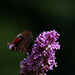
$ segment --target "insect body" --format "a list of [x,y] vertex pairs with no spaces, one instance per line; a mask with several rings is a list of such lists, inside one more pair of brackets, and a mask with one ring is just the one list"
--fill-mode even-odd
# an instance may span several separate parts
[[33,36],[31,31],[23,30],[23,31],[19,33],[21,34],[18,34],[16,38],[11,42],[7,44],[7,46],[10,50],[20,52],[25,52],[30,51],[33,44]]

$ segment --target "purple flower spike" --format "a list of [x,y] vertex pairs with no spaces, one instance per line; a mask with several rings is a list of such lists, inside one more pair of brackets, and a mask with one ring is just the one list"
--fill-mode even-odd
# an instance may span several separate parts
[[46,73],[44,73],[49,71],[47,70],[53,70],[53,66],[57,67],[57,62],[55,62],[56,57],[55,56],[55,50],[61,49],[60,48],[59,42],[57,42],[57,38],[59,38],[60,34],[56,33],[58,32],[54,30],[52,31],[46,31],[48,32],[44,31],[40,34],[39,35],[36,39],[34,44],[32,50],[31,54],[27,56],[27,58],[23,60],[20,64],[21,68],[21,73],[20,71],[21,75],[23,74],[24,75],[30,75],[28,74],[32,72],[33,74],[34,75],[46,75]]

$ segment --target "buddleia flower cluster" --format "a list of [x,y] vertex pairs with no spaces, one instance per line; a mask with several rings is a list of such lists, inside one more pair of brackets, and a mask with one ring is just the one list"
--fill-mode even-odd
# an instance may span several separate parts
[[55,54],[56,50],[60,49],[60,46],[58,41],[57,43],[57,38],[59,38],[60,34],[58,34],[58,32],[54,30],[50,31],[44,31],[38,35],[38,36],[34,42],[34,43],[30,56],[28,53],[28,55],[25,60],[25,57],[24,60],[21,61],[20,64],[21,69],[20,74],[21,75],[46,75],[46,72],[50,71],[48,70],[53,70],[53,66],[56,67],[57,67],[57,62],[54,60],[56,59]]

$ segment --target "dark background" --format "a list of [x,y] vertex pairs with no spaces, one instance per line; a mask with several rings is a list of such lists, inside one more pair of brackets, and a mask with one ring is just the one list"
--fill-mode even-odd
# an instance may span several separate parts
[[75,43],[75,31],[74,33],[75,27],[75,1],[73,0],[2,0],[2,1],[0,0],[0,75],[19,75],[20,67],[20,61],[24,58],[26,57],[26,53],[20,53],[11,51],[7,49],[7,42],[8,42],[14,39],[15,36],[16,38],[16,33],[17,35],[20,31],[25,29],[30,30],[33,32],[34,40],[37,37],[40,32],[45,31],[52,30],[54,29],[61,35],[59,39],[58,38],[59,43],[60,41],[61,49],[56,52],[56,60],[58,63],[58,67],[53,70],[48,72],[48,75],[64,75],[62,74],[69,75],[75,75]]

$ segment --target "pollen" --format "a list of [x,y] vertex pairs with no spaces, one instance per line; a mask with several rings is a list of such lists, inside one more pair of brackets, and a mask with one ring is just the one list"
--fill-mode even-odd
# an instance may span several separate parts
[[20,67],[23,68],[25,66],[23,65]]

